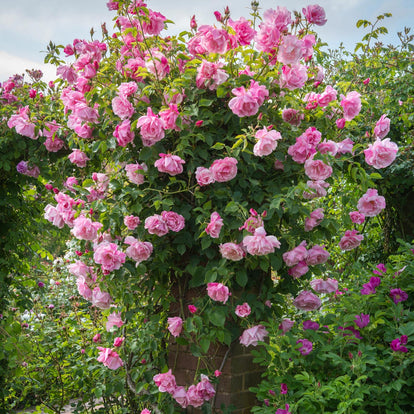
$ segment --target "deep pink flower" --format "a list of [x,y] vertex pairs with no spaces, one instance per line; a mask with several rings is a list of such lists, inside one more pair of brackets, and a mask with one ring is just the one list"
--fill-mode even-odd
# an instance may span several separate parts
[[102,224],[97,222],[93,222],[88,218],[80,214],[74,221],[74,226],[71,232],[76,238],[84,240],[95,240],[98,236],[97,231],[102,228]]
[[117,125],[113,134],[116,139],[117,137],[117,141],[119,145],[124,147],[129,143],[133,141],[135,136],[131,129],[131,124],[129,119],[125,119],[121,124]]
[[321,6],[317,5],[308,5],[307,7],[302,9],[302,11],[306,19],[309,23],[312,23],[319,26],[325,25],[327,21],[324,9]]
[[162,218],[170,231],[177,232],[181,231],[185,226],[185,220],[183,216],[175,212],[171,211],[163,211],[161,215]]
[[399,288],[395,288],[390,290],[390,296],[396,305],[398,302],[402,302],[407,300],[408,298],[408,294],[404,291]]
[[360,315],[356,315],[354,322],[359,328],[363,328],[367,326],[368,325],[370,321],[370,317],[369,314],[365,314],[361,313]]
[[300,339],[295,343],[299,344],[300,343],[303,345],[299,348],[299,352],[303,355],[307,355],[313,350],[313,346],[312,342],[306,339]]
[[112,312],[108,317],[106,324],[106,331],[109,332],[111,331],[112,327],[116,326],[117,327],[119,328],[123,326],[125,322],[122,320],[121,316],[121,312],[116,312],[118,313]]
[[218,212],[213,212],[210,217],[210,221],[205,230],[207,234],[211,236],[213,238],[218,238],[220,234],[221,229],[223,225],[223,221]]
[[282,255],[283,259],[287,266],[291,267],[296,265],[300,262],[306,259],[308,254],[306,247],[307,244],[306,241],[302,241],[299,245],[291,250],[286,252]]
[[304,118],[304,114],[292,108],[287,108],[282,111],[282,120],[294,126],[299,126]]
[[285,409],[277,409],[275,413],[276,414],[292,414],[289,411],[289,404],[285,404]]
[[160,392],[167,392],[171,394],[173,394],[176,388],[177,388],[176,383],[175,376],[172,374],[171,369],[168,372],[160,374],[154,375],[153,380],[157,386]]
[[142,140],[144,146],[152,146],[157,142],[164,138],[165,134],[164,129],[164,124],[162,120],[158,115],[155,115],[150,107],[147,107],[147,116],[141,116],[138,120],[137,125],[137,129],[139,126]]
[[239,45],[244,46],[249,45],[255,36],[257,32],[251,27],[251,23],[242,16],[239,20],[235,21],[229,20],[229,25],[235,30],[236,34],[236,39]]
[[330,256],[329,252],[324,249],[324,246],[315,245],[310,249],[308,250],[306,260],[307,265],[311,265],[313,266],[325,263],[329,258]]
[[347,94],[346,97],[343,97],[340,103],[343,109],[344,117],[345,121],[351,121],[354,117],[358,115],[361,109],[362,104],[361,106],[360,94],[356,91],[352,91]]
[[320,326],[318,323],[311,320],[307,320],[303,322],[303,329],[306,330],[318,330]]
[[408,339],[406,335],[404,335],[399,338],[393,340],[390,344],[391,349],[396,352],[400,352],[407,353],[408,351],[408,349],[401,345],[405,345],[407,343]]
[[288,153],[296,163],[304,164],[312,155],[316,153],[315,146],[308,142],[308,141],[304,135],[302,135],[298,137],[297,136],[295,144],[291,145],[288,149]]
[[125,254],[136,262],[136,266],[143,261],[148,260],[151,255],[153,251],[153,245],[149,242],[143,242],[138,240],[131,236],[127,236],[124,241],[124,243],[129,245],[125,252]]
[[188,305],[188,311],[189,309],[190,313],[195,314],[197,311],[197,307],[193,305]]
[[288,318],[284,318],[280,324],[278,328],[283,331],[283,334],[291,330],[292,327],[294,326],[295,322]]
[[234,158],[230,157],[226,157],[224,158],[215,160],[210,167],[210,171],[214,180],[218,182],[226,182],[231,180],[236,177],[237,173],[237,165],[238,161]]
[[122,251],[118,250],[118,246],[116,244],[107,242],[103,242],[96,247],[93,258],[94,258],[95,263],[101,264],[103,270],[109,272],[120,268],[125,261],[126,255]]
[[288,270],[288,274],[291,276],[295,279],[296,279],[302,276],[308,272],[309,270],[309,268],[305,260],[301,261],[297,264],[289,269]]
[[160,237],[168,233],[169,229],[166,222],[165,221],[162,217],[161,215],[154,215],[146,218],[144,226],[148,231],[151,234],[155,234]]
[[68,157],[69,160],[74,164],[81,168],[85,167],[87,162],[89,159],[85,153],[78,149],[75,149]]
[[316,209],[310,213],[310,217],[305,219],[305,224],[304,228],[306,232],[310,231],[321,223],[324,217],[324,210],[323,208],[319,208],[317,209]]
[[361,213],[358,211],[352,211],[354,212],[350,212],[349,215],[350,217],[352,222],[356,224],[360,224],[364,223],[365,219],[365,215]]
[[197,88],[207,88],[211,90],[215,90],[218,86],[226,81],[229,76],[221,67],[224,65],[221,63],[216,63],[203,60],[201,64],[197,69],[196,84]]
[[140,220],[139,217],[133,215],[129,215],[124,217],[124,223],[126,227],[127,225],[128,230],[133,230],[140,224]]
[[291,90],[302,88],[305,84],[308,78],[307,73],[307,67],[298,63],[297,65],[289,66],[286,65],[282,67],[282,74],[280,78],[280,84],[281,88],[285,88]]
[[124,337],[117,337],[114,339],[114,343],[113,345],[114,347],[118,347],[122,346],[123,343],[125,339]]
[[183,165],[186,162],[179,157],[175,155],[169,154],[159,153],[160,159],[154,162],[154,166],[161,172],[167,173],[172,176],[174,176],[183,172]]
[[250,315],[251,311],[251,309],[248,303],[246,302],[241,305],[237,305],[235,310],[235,314],[240,317],[243,318],[244,318]]
[[321,301],[318,296],[309,291],[303,291],[299,293],[299,295],[294,299],[293,303],[295,307],[301,310],[308,311],[310,311],[318,309],[321,305]]

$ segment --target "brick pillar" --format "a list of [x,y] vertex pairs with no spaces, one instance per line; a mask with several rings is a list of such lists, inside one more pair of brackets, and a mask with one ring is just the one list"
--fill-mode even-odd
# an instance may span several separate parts
[[[231,405],[235,407],[232,413],[237,414],[248,414],[256,403],[255,395],[249,391],[249,387],[257,386],[261,379],[261,375],[264,371],[263,367],[253,363],[253,356],[249,354],[249,349],[237,343],[232,346],[228,352],[228,347],[221,345],[214,345],[210,348],[209,355],[213,355],[206,361],[210,368],[217,369],[221,366],[223,359],[226,358],[216,391],[216,396],[214,401],[213,412],[217,413],[221,412],[220,408],[223,403],[227,407]],[[196,383],[200,380],[199,376],[195,378],[196,371],[198,362],[198,358],[194,357],[187,346],[181,346],[172,341],[169,348],[169,360],[168,366],[172,369],[176,379],[177,385],[183,385],[187,386]],[[201,409],[196,409],[192,407],[188,407],[185,412],[189,414],[198,414],[202,412]],[[203,364],[198,368],[206,368]]]

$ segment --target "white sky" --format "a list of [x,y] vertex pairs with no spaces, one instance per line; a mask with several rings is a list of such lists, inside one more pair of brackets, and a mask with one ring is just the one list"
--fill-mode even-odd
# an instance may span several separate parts
[[[0,0],[2,7],[0,15],[0,82],[17,73],[23,74],[26,69],[41,69],[45,74],[46,80],[55,79],[55,66],[43,64],[44,52],[50,40],[57,44],[65,45],[72,42],[75,38],[90,39],[90,28],[94,27],[97,34],[95,38],[100,39],[100,24],[106,22],[109,29],[113,26],[112,19],[116,13],[108,11],[106,5],[107,0],[71,0],[67,1],[45,0]],[[311,4],[319,4],[325,9],[328,21],[325,26],[316,28],[323,41],[327,42],[330,48],[337,48],[342,41],[347,49],[352,49],[365,33],[362,29],[356,29],[355,23],[359,19],[375,20],[376,16],[385,12],[391,12],[394,16],[382,22],[391,33],[381,39],[385,44],[398,43],[397,31],[402,31],[405,26],[412,27],[414,20],[414,0],[260,0],[260,6],[263,10],[283,5],[290,10],[300,10],[305,6]],[[234,20],[242,16],[248,17],[250,0],[147,0],[148,7],[163,14],[169,19],[174,21],[176,25],[170,25],[169,32],[175,34],[182,30],[188,30],[190,17],[195,13],[198,25],[215,23],[213,13],[216,9],[222,12],[225,6],[229,6]]]

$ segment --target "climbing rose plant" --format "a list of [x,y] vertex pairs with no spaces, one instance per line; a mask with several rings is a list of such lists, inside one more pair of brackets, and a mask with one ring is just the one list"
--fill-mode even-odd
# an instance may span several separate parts
[[[364,98],[348,84],[335,86],[324,84],[324,70],[318,63],[319,43],[314,27],[326,24],[324,8],[312,4],[295,13],[279,6],[260,15],[254,1],[250,17],[233,20],[228,9],[215,13],[216,25],[198,25],[194,16],[189,20],[190,30],[175,36],[162,36],[169,20],[140,1],[109,1],[108,8],[116,13],[114,31],[111,37],[103,25],[103,40],[74,40],[71,45],[51,47],[46,60],[56,63],[58,80],[49,84],[46,95],[32,93],[30,102],[12,98],[16,86],[11,79],[2,85],[14,110],[6,124],[25,139],[38,140],[38,153],[19,162],[16,170],[44,183],[50,191],[50,201],[45,207],[45,219],[58,228],[69,228],[72,239],[69,270],[81,296],[102,313],[101,330],[113,334],[113,342],[96,346],[96,359],[108,369],[125,376],[128,387],[154,412],[160,412],[173,401],[181,407],[198,407],[213,401],[222,366],[213,366],[209,357],[213,344],[255,346],[269,337],[264,323],[277,316],[282,318],[282,303],[290,299],[298,310],[309,313],[323,308],[322,299],[338,290],[338,281],[330,277],[335,266],[329,249],[352,255],[364,241],[363,226],[385,209],[386,201],[363,166],[382,169],[394,162],[399,147],[386,137],[391,120],[385,114],[370,126],[363,117]],[[173,342],[188,348],[200,361],[194,384],[177,384],[173,366],[167,366],[166,353]],[[327,195],[334,192],[331,186],[346,175],[359,184],[349,196],[353,210],[343,224],[324,210]],[[300,353],[307,356],[312,350],[312,344],[303,338]],[[61,176],[47,174],[46,163],[57,165]],[[361,139],[360,127],[372,129],[368,138]],[[59,58],[62,48],[67,60]]]

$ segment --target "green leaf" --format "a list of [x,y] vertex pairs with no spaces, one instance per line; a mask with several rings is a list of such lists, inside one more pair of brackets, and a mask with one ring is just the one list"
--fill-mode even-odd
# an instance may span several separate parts
[[200,341],[200,346],[203,352],[206,353],[208,352],[210,345],[210,340],[207,338],[202,338]]
[[248,279],[246,269],[242,269],[236,273],[236,280],[238,284],[242,287],[246,286]]
[[207,107],[211,106],[211,105],[214,101],[215,100],[201,99],[199,103],[199,107]]
[[218,327],[224,327],[226,316],[225,310],[220,308],[216,308],[208,315],[211,322],[213,324]]

